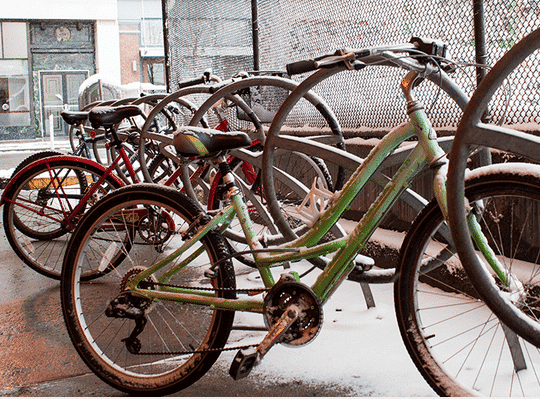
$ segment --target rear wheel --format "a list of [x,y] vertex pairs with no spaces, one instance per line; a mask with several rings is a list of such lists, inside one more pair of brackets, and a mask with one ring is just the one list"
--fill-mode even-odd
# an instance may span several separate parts
[[[73,228],[87,209],[101,197],[122,185],[116,180],[109,176],[97,186],[96,185],[105,172],[101,169],[79,161],[77,157],[65,157],[48,158],[34,167],[22,172],[8,187],[4,193],[5,203],[3,213],[3,220],[6,237],[16,254],[29,266],[38,272],[48,277],[59,279],[65,250]],[[74,212],[88,190],[95,190],[89,198],[75,214]],[[83,278],[96,278],[100,273],[87,273]]]
[[[227,340],[233,322],[234,312],[167,300],[153,301],[146,297],[130,295],[127,285],[136,275],[162,260],[182,245],[187,229],[203,213],[197,204],[171,188],[153,185],[136,185],[120,189],[97,204],[81,222],[70,242],[63,268],[61,292],[63,311],[68,330],[78,352],[91,370],[106,382],[123,391],[139,395],[170,394],[186,387],[198,380],[215,362]],[[224,241],[216,231],[211,231],[181,258],[189,257],[201,248],[201,254],[168,277],[165,272],[178,265],[179,259],[173,260],[164,270],[158,270],[139,284],[149,290],[174,292],[182,287],[191,287],[222,298],[235,298],[235,278],[231,261],[222,261],[217,268],[217,276],[211,280],[204,277],[204,271],[228,255]],[[85,270],[107,265],[107,253],[130,251],[122,263],[112,266],[112,271],[91,285],[81,281],[80,276]],[[134,231],[130,248],[126,248],[123,239],[125,229]]]

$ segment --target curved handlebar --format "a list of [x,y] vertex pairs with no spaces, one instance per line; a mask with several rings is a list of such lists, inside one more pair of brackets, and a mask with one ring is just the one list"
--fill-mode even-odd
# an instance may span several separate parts
[[[446,50],[446,45],[430,39],[413,38],[410,43],[361,49],[345,49],[339,50],[332,54],[325,55],[312,59],[298,61],[286,65],[287,71],[291,76],[316,70],[322,68],[330,68],[340,64],[345,66],[349,69],[359,69],[363,66],[368,65],[398,65],[406,69],[422,72],[426,70],[426,67],[429,63],[430,56],[439,58],[444,57]],[[423,57],[411,58],[414,55],[421,55],[423,54],[427,55]],[[398,53],[410,53],[407,57]]]

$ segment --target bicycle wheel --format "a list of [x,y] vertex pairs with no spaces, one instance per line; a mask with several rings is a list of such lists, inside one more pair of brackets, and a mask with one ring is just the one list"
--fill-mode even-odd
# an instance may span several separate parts
[[[395,283],[394,297],[398,323],[405,345],[416,366],[429,384],[439,395],[452,396],[540,396],[539,368],[540,364],[540,351],[507,328],[483,301],[470,280],[455,250],[449,231],[436,201],[432,201],[417,217],[404,241],[401,252],[399,280]],[[523,290],[518,293],[522,316],[536,320],[539,315],[540,278],[536,264],[540,253],[540,239],[536,233],[528,238],[525,233],[537,230],[537,216],[540,205],[540,174],[533,173],[517,176],[510,165],[476,169],[467,180],[465,193],[469,202],[482,201],[484,206],[480,222],[483,230],[500,259],[512,272],[522,278]]]
[[[70,241],[63,268],[61,288],[62,307],[69,334],[79,354],[91,370],[102,379],[116,388],[139,396],[169,394],[186,387],[204,375],[218,357],[228,338],[234,316],[232,311],[214,310],[202,306],[165,300],[153,301],[147,298],[130,296],[124,287],[137,273],[162,260],[182,244],[186,230],[202,213],[201,208],[193,201],[171,188],[152,184],[126,186],[103,199],[84,217]],[[216,231],[211,231],[185,255],[189,256],[202,248],[200,255],[182,269],[167,277],[164,270],[159,270],[143,281],[149,289],[172,290],[171,286],[196,287],[223,298],[235,298],[235,279],[231,261],[220,262],[217,277],[211,280],[204,277],[204,271],[217,261],[228,255],[224,242]],[[94,284],[85,284],[79,277],[84,270],[110,266],[113,270]],[[120,264],[108,266],[108,254],[129,251],[129,256]],[[125,248],[124,230],[134,231],[131,248]],[[116,304],[123,301],[127,304],[127,312],[116,311]],[[153,283],[159,282],[166,284],[157,288]],[[174,268],[177,261],[173,261],[167,269]],[[136,319],[129,315],[138,315],[145,320]]]
[[[5,204],[3,212],[3,221],[6,237],[17,256],[38,273],[59,280],[64,252],[72,230],[84,212],[101,197],[123,184],[109,175],[99,186],[94,185],[105,173],[103,169],[83,158],[68,156],[53,156],[35,162],[20,173],[16,179],[11,181],[4,193]],[[87,191],[95,190],[87,202],[80,209],[77,214],[72,214]],[[83,276],[85,278],[96,278],[99,273],[90,273]]]
[[[540,46],[540,29],[532,33],[518,43],[504,56],[496,64],[480,84],[471,99],[471,106],[467,107],[458,127],[450,155],[448,182],[448,205],[452,234],[461,259],[470,278],[484,300],[496,314],[519,334],[530,342],[540,347],[540,327],[536,320],[529,317],[523,317],[521,309],[513,305],[508,299],[505,291],[498,288],[491,283],[490,273],[477,258],[474,245],[468,233],[467,212],[463,199],[465,173],[470,152],[479,147],[488,147],[500,150],[508,157],[521,156],[537,161],[540,138],[524,131],[540,122],[537,112],[537,92],[535,80],[527,78],[522,86],[514,88],[514,76],[527,76],[530,70],[527,65],[534,61]],[[509,101],[520,110],[516,117],[507,119],[504,111]],[[493,124],[481,122],[484,115],[491,116]],[[516,96],[508,95],[506,88],[510,86]]]

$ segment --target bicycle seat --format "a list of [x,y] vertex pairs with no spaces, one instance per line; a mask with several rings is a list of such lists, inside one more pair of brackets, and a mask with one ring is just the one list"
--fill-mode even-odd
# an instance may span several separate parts
[[107,106],[98,106],[90,110],[88,117],[93,128],[96,129],[102,126],[106,128],[111,127],[119,123],[124,119],[130,117],[142,115],[141,111],[136,105],[126,105],[124,106],[113,107]]
[[89,112],[85,111],[66,111],[64,110],[60,113],[64,121],[70,125],[78,125],[82,123],[88,118]]
[[234,149],[247,147],[251,145],[251,140],[247,134],[242,132],[224,132],[219,130],[187,126],[181,126],[174,134],[173,143],[178,154],[185,157],[202,156],[212,156],[216,155],[220,152]]

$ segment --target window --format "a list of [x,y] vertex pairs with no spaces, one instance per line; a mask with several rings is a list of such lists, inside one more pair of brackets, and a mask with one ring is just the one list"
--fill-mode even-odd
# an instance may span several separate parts
[[17,22],[0,22],[0,126],[26,126],[30,125],[30,85],[28,63],[28,56],[27,33],[26,24]]
[[25,23],[11,22],[2,22],[2,39],[3,54],[2,58],[11,59],[26,59],[28,56],[27,43],[26,24]]

